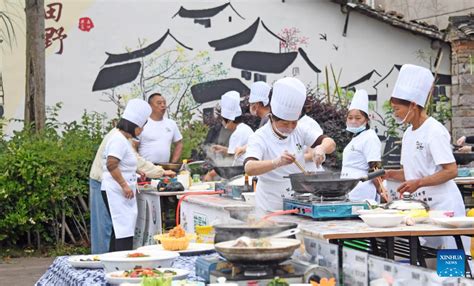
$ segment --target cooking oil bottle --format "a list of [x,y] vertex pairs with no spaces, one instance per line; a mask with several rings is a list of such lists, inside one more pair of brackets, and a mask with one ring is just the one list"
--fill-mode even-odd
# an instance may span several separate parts
[[190,186],[192,181],[191,172],[186,159],[185,158],[182,162],[182,165],[179,172],[178,177],[177,175],[178,182],[180,182],[183,186],[185,190],[189,189]]

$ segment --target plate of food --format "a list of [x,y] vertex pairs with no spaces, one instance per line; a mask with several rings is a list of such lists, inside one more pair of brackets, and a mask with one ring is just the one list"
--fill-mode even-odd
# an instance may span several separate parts
[[105,272],[124,271],[129,269],[133,269],[137,266],[145,268],[162,268],[171,267],[173,261],[178,257],[179,257],[179,253],[163,250],[159,250],[158,249],[151,251],[147,251],[143,250],[139,251],[135,250],[127,251],[112,252],[101,255],[101,260],[104,266]]
[[124,271],[117,271],[111,272],[106,274],[106,278],[107,282],[111,284],[132,283],[139,283],[145,278],[170,278],[173,280],[185,279],[189,275],[189,271],[175,268],[142,268],[138,267],[133,269]]
[[99,255],[75,255],[77,256],[73,256],[69,257],[68,261],[71,265],[72,266],[76,268],[90,268],[92,269],[103,268],[103,265],[101,259]]
[[474,217],[443,217],[441,218],[431,218],[432,221],[436,224],[444,227],[453,228],[470,228],[474,227]]
[[[205,253],[211,252],[215,251],[214,244],[204,243],[196,243],[190,242],[187,248],[182,250],[174,250],[177,252],[182,255],[190,254]],[[162,244],[158,244],[154,245],[150,245],[137,248],[137,251],[147,251],[164,250],[164,249]]]

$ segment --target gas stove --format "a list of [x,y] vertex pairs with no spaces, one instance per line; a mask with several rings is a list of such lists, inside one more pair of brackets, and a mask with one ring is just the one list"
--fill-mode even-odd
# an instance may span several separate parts
[[235,283],[246,286],[251,284],[254,285],[267,285],[270,281],[276,277],[283,278],[289,283],[303,283],[305,271],[290,260],[280,264],[258,265],[242,265],[230,263],[226,261],[217,262],[216,269],[210,272],[210,283],[216,283],[220,277],[224,277],[228,283]]
[[292,198],[283,198],[283,204],[284,210],[298,209],[299,213],[296,214],[319,220],[330,219],[346,219],[358,217],[357,211],[363,209],[369,209],[369,204],[366,202],[357,202],[349,201],[346,196],[342,197],[327,197],[317,196],[308,193],[302,194],[296,194],[296,192]]

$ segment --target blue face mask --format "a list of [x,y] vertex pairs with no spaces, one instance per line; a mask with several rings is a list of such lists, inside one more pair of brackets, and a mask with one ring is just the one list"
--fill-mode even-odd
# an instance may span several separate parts
[[362,125],[358,127],[348,126],[347,125],[346,130],[352,133],[357,134],[365,130],[366,130],[366,126],[364,125]]

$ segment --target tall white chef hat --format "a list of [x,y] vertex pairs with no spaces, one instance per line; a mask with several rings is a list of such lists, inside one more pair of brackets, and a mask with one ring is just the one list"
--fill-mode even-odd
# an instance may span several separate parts
[[396,82],[393,90],[392,97],[409,101],[414,102],[418,105],[424,107],[431,88],[434,81],[434,78],[431,71],[426,68],[414,65],[408,64],[404,64],[401,69]]
[[221,116],[226,119],[234,121],[236,117],[237,117],[241,115],[242,113],[240,105],[240,96],[238,92],[236,91],[227,91],[221,98]]
[[258,82],[255,82],[251,85],[250,90],[249,103],[251,103],[262,102],[265,107],[268,104],[269,100],[269,93],[271,89],[270,84],[269,86],[266,82],[260,81],[256,81]]
[[152,112],[150,105],[145,101],[141,99],[132,99],[128,101],[127,105],[123,113],[122,118],[134,123],[139,127],[143,127],[147,121]]
[[275,82],[273,86],[273,92],[271,102],[271,106],[272,114],[284,120],[293,121],[298,120],[302,110],[304,104],[306,99],[306,88],[303,83],[299,80],[295,78],[290,77],[286,77]]
[[355,92],[349,108],[349,111],[355,109],[356,109],[360,110],[364,112],[368,115],[368,107],[369,103],[367,91],[363,89],[360,89]]

